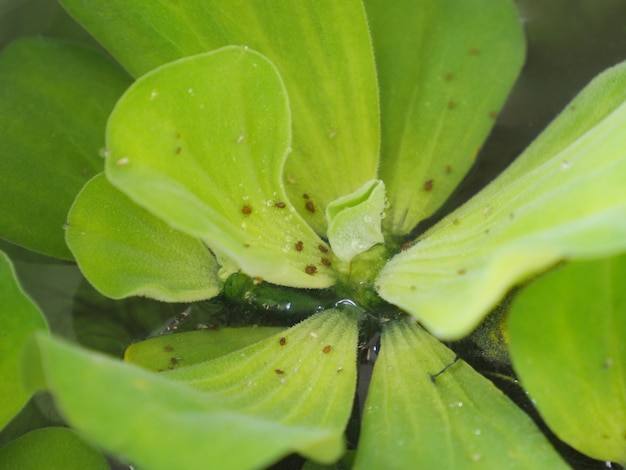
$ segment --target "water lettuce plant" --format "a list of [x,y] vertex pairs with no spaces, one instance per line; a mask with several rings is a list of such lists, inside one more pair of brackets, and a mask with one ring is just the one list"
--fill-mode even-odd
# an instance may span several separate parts
[[[108,52],[61,40],[27,37],[7,46],[0,55],[0,192],[0,235],[11,243],[76,265],[90,285],[79,288],[87,310],[106,304],[108,329],[118,342],[92,342],[48,332],[46,321],[15,279],[9,258],[0,263],[3,425],[13,426],[32,393],[48,390],[64,422],[78,433],[49,427],[28,433],[0,448],[2,468],[37,466],[28,449],[43,449],[79,468],[106,466],[99,451],[142,468],[264,468],[295,452],[306,459],[303,468],[462,468],[475,465],[532,468],[568,467],[536,421],[534,406],[557,439],[595,459],[626,463],[626,350],[620,337],[626,319],[626,303],[619,283],[626,273],[626,131],[626,65],[617,65],[595,78],[507,169],[479,193],[446,216],[437,212],[469,170],[523,64],[524,38],[516,9],[510,1],[440,1],[326,0],[310,1],[222,0],[177,2],[60,0],[61,4]],[[481,355],[506,369],[508,354],[533,407],[524,410],[462,358],[466,342],[479,344]],[[115,321],[138,309],[151,327],[177,312],[152,338],[133,344],[118,358],[131,339]],[[355,403],[359,363],[365,355],[375,363],[367,400]],[[492,375],[516,388],[512,373]]]

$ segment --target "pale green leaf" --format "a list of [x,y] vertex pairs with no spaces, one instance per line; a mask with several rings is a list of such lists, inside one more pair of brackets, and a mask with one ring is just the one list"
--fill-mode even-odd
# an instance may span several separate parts
[[101,173],[88,182],[78,196],[69,213],[66,234],[67,243],[75,257],[82,272],[94,287],[108,297],[117,298],[140,295],[160,300],[176,302],[201,300],[216,296],[221,291],[221,284],[217,276],[218,266],[214,257],[202,242],[172,228],[149,212],[133,203],[127,196],[114,188]]
[[412,248],[396,256],[384,269],[378,279],[379,292],[382,297],[410,312],[440,338],[458,338],[470,332],[513,285],[563,259],[578,259],[605,256],[623,251],[626,247],[626,131],[626,65],[622,64],[607,71],[594,80],[516,162],[469,202],[443,219],[419,239]]
[[626,256],[622,256],[602,260],[570,263],[544,275],[522,290],[514,300],[508,323],[511,355],[516,372],[548,425],[557,436],[576,449],[596,459],[626,463],[626,345],[623,340],[626,329]]
[[12,242],[47,255],[67,259],[73,258],[64,241],[63,224],[72,201],[87,180],[102,170],[103,162],[98,153],[103,146],[106,120],[116,101],[131,81],[120,67],[103,55],[85,47],[60,41],[38,38],[30,38],[15,42],[0,53],[0,179],[0,236]]
[[[293,149],[286,166],[287,191],[298,210],[321,234],[325,229],[324,211],[326,204],[340,196],[350,193],[376,176],[379,147],[379,117],[376,79],[371,44],[363,6],[359,0],[307,0],[274,2],[265,0],[188,0],[184,2],[168,2],[148,0],[61,0],[62,5],[76,18],[137,77],[167,62],[230,45],[246,45],[264,54],[276,65],[285,82],[293,115]],[[315,213],[306,208],[307,201],[314,205]]]
[[46,321],[36,305],[26,295],[18,283],[10,259],[0,250],[0,395],[2,399],[2,407],[0,407],[0,429],[4,427],[11,419],[26,403],[30,396],[29,392],[25,390],[20,381],[20,356],[23,344],[32,333],[39,330],[47,330]]
[[489,381],[461,360],[456,362],[454,353],[419,327],[414,321],[403,320],[391,324],[383,330],[380,354],[375,365],[371,386],[366,402],[361,433],[354,469],[369,469],[446,468],[453,469],[476,468],[536,468],[555,469],[567,467],[532,420]]
[[45,428],[30,432],[0,448],[0,467],[4,470],[31,470],[52,469],[75,470],[108,470],[110,467],[104,456],[80,438],[74,431],[64,428]]
[[188,366],[213,359],[243,348],[284,330],[283,328],[254,326],[248,327],[209,329],[164,335],[131,344],[126,351],[124,357],[125,361],[135,364],[152,371],[161,371]]
[[282,180],[284,161],[290,150],[290,117],[286,94],[281,80],[274,66],[261,55],[244,47],[235,46],[169,63],[140,78],[120,100],[110,118],[107,131],[108,156],[105,170],[109,179],[133,199],[178,229],[202,240],[217,253],[233,259],[246,274],[279,284],[297,287],[327,287],[333,283],[333,272],[320,261],[320,248],[324,243],[299,215],[287,199]]
[[381,229],[381,223],[385,206],[385,184],[379,180],[372,180],[353,193],[339,198],[329,203],[326,209],[326,217],[328,221],[328,238],[334,254],[343,262],[348,263],[356,256],[366,251],[373,246],[385,242]]
[[484,0],[393,0],[366,0],[365,4],[372,32],[380,86],[382,123],[382,148],[380,176],[386,183],[390,206],[389,215],[384,222],[387,230],[396,235],[406,235],[422,220],[438,209],[461,180],[472,164],[520,70],[524,57],[524,39],[517,11],[510,0],[489,1],[487,6]]
[[175,380],[177,373],[203,369],[203,364],[158,374],[90,352],[56,339],[38,336],[37,346],[27,359],[27,381],[34,389],[44,386],[52,392],[63,414],[71,425],[108,452],[128,460],[141,467],[158,470],[203,468],[209,462],[219,462],[222,468],[236,469],[261,468],[292,452],[298,452],[317,461],[329,463],[339,458],[343,450],[343,430],[349,417],[356,378],[356,350],[357,332],[356,319],[345,311],[333,310],[314,317],[284,333],[285,345],[276,337],[232,354],[213,361],[227,367],[205,371],[215,374],[213,385],[209,376],[195,377],[197,383],[185,383]]

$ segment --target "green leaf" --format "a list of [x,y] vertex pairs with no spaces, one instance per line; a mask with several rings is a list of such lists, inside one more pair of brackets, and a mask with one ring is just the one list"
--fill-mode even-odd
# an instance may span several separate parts
[[233,259],[246,274],[274,283],[296,287],[327,287],[333,283],[333,272],[321,262],[320,248],[324,243],[298,214],[287,198],[281,176],[285,159],[290,150],[290,117],[286,94],[278,73],[271,63],[261,55],[244,47],[228,47],[218,51],[179,60],[161,67],[140,78],[120,100],[110,118],[107,131],[107,145],[110,153],[106,166],[108,178],[133,199],[178,229],[202,240],[218,254]]
[[116,101],[130,82],[129,77],[110,59],[83,46],[41,38],[32,38],[18,41],[4,49],[0,57],[0,139],[2,156],[0,164],[0,236],[29,249],[60,258],[71,259],[71,254],[65,244],[63,228],[67,212],[76,195],[87,180],[102,169],[103,164],[98,152],[103,146],[106,120]]
[[140,295],[160,300],[175,302],[202,300],[216,296],[221,291],[221,283],[217,276],[218,268],[217,261],[203,243],[196,239],[171,228],[167,224],[133,202],[108,182],[103,173],[88,182],[79,194],[69,213],[66,234],[67,244],[73,253],[82,272],[94,287],[108,297],[117,298]]
[[477,468],[568,468],[531,419],[490,382],[461,360],[455,362],[455,354],[419,327],[414,321],[403,320],[391,324],[383,330],[380,354],[375,365],[371,386],[365,405],[362,429],[354,468]]
[[[350,414],[356,378],[356,353],[357,331],[356,319],[343,310],[332,310],[311,318],[287,331],[260,343],[207,363],[158,374],[90,352],[56,339],[40,336],[24,369],[31,372],[25,379],[35,389],[44,384],[53,393],[62,412],[70,424],[102,448],[143,468],[158,469],[198,469],[210,462],[219,462],[221,467],[234,469],[261,468],[294,451],[323,463],[330,463],[341,456],[343,449],[343,431]],[[215,376],[204,376],[203,368]],[[194,382],[180,382],[185,378]]]
[[522,290],[514,300],[508,323],[511,355],[515,369],[542,416],[555,434],[574,448],[596,459],[626,463],[626,347],[622,337],[626,329],[626,293],[623,286],[626,275],[626,256],[593,261],[570,263],[546,274]]
[[44,468],[71,470],[104,470],[111,469],[104,456],[91,446],[77,436],[74,431],[64,428],[46,428],[33,431],[0,448],[0,467],[4,470],[40,470]]
[[385,184],[379,180],[372,180],[350,195],[343,196],[330,203],[326,209],[326,217],[328,221],[328,238],[334,254],[343,262],[348,263],[356,256],[368,250],[373,246],[385,242],[381,229],[381,223],[385,206]]
[[365,0],[375,49],[381,99],[382,129],[382,150],[380,176],[387,186],[390,209],[384,225],[389,232],[399,235],[407,234],[422,220],[438,209],[456,187],[472,164],[520,70],[524,57],[524,39],[518,15],[513,2],[506,0],[490,1],[487,8],[483,0],[395,1]]
[[396,256],[383,270],[378,279],[379,292],[382,297],[410,312],[440,338],[458,338],[469,333],[512,286],[564,259],[578,259],[607,256],[626,249],[626,194],[623,189],[626,173],[626,63],[607,70],[593,81],[519,158],[493,182],[466,204],[443,219],[419,239],[412,248]]
[[[156,2],[149,0],[61,0],[62,5],[76,18],[137,77],[167,62],[230,45],[246,45],[264,54],[276,65],[285,82],[293,115],[293,150],[286,164],[287,192],[301,214],[323,235],[325,228],[324,210],[327,204],[338,197],[352,192],[376,176],[379,147],[379,112],[376,77],[370,39],[363,6],[359,0],[308,0],[277,2],[262,0],[188,0],[184,2]],[[314,204],[314,213],[307,208],[306,203]]]
[[240,349],[280,332],[284,328],[266,327],[248,327],[210,329],[165,335],[152,338],[130,345],[123,356],[126,361],[135,364],[152,371],[162,371],[195,364],[211,360]]
[[10,260],[4,253],[0,251],[0,395],[2,399],[2,407],[0,407],[0,429],[4,427],[11,419],[26,403],[30,396],[29,392],[25,390],[20,381],[20,357],[23,344],[34,331],[47,330],[47,323],[38,308],[26,295],[18,283]]

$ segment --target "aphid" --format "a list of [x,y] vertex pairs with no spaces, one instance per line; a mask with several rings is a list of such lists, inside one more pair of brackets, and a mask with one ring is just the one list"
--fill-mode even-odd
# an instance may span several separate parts
[[330,345],[326,345],[322,350],[322,351],[324,354],[328,354],[332,349],[332,346]]
[[456,102],[455,102],[451,100],[450,100],[447,105],[448,109],[454,109],[456,106]]
[[278,375],[283,375],[284,373],[284,371],[280,369],[275,369],[275,373]]
[[283,202],[277,202],[274,204],[276,208],[282,209],[286,208],[286,204]]
[[444,76],[444,79],[447,81],[451,80],[453,78],[453,74],[451,72],[447,72]]
[[329,267],[331,266],[331,262],[326,258],[321,258],[321,263],[325,266]]
[[406,242],[402,244],[401,249],[403,251],[409,250],[408,249],[412,246],[410,242]]
[[174,366],[178,365],[180,362],[181,358],[175,357],[171,357],[170,359],[170,363]]
[[315,213],[315,207],[312,201],[308,200],[305,205],[305,206],[308,212]]
[[456,272],[460,275],[462,275],[466,274],[466,270],[465,268],[461,268]]
[[260,284],[263,280],[262,278],[257,276],[252,278],[254,286]]
[[179,154],[180,154],[182,149],[180,148],[182,147],[176,147],[175,153],[178,155]]
[[450,174],[452,172],[452,168],[451,165],[446,165],[445,169],[444,170],[446,174]]
[[302,241],[298,241],[295,245],[295,247],[296,251],[301,252],[303,249],[303,243]]
[[279,344],[282,346],[284,346],[287,342],[286,338],[285,337],[281,337],[279,340]]
[[304,193],[302,196],[303,198],[308,200],[310,197],[307,193]]
[[489,113],[489,117],[493,119],[495,119],[497,117],[497,113],[494,111],[490,111]]
[[163,347],[163,350],[167,352],[170,352],[174,350],[174,349],[171,345],[167,345]]
[[320,244],[318,246],[319,250],[323,253],[327,253],[328,251],[328,250],[324,245]]
[[427,192],[432,190],[433,188],[434,183],[433,179],[430,179],[424,183],[423,188]]
[[480,54],[480,50],[476,48],[472,48],[470,51],[470,54],[476,56]]
[[312,275],[316,273],[317,269],[318,268],[314,265],[307,265],[305,269],[305,272],[310,275]]
[[248,205],[244,205],[241,210],[242,213],[247,216],[248,214],[249,216],[252,212],[252,208]]

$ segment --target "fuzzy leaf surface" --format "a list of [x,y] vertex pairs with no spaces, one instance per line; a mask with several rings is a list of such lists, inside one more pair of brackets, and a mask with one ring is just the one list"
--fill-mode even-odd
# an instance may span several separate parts
[[371,386],[365,405],[362,430],[354,469],[387,468],[545,468],[558,469],[567,467],[532,420],[489,381],[461,360],[454,363],[454,353],[412,321],[403,320],[387,326],[383,331],[380,354],[375,365]]
[[[293,116],[293,151],[286,164],[287,192],[302,216],[322,235],[326,229],[324,214],[326,204],[343,195],[351,193],[376,176],[379,150],[379,110],[376,78],[371,43],[363,6],[359,0],[312,0],[275,2],[263,0],[190,0],[183,2],[167,2],[148,0],[61,0],[64,7],[88,30],[136,77],[174,60],[231,45],[245,45],[264,54],[276,65],[285,83]],[[305,206],[307,202],[314,204],[315,213]],[[303,200],[302,194],[308,194],[311,199]]]
[[216,296],[222,288],[217,275],[219,265],[206,246],[199,240],[172,228],[160,219],[133,202],[123,193],[109,183],[104,174],[99,174],[87,183],[80,192],[69,213],[66,234],[67,243],[86,278],[104,295],[115,299],[139,295],[170,302],[192,301],[206,299]]
[[98,152],[104,147],[104,132],[107,118],[116,101],[130,83],[130,78],[119,66],[103,55],[85,47],[61,41],[41,38],[30,38],[20,40],[5,48],[0,55],[0,175],[0,236],[26,248],[59,258],[72,259],[72,255],[65,244],[63,228],[67,213],[76,195],[88,179],[103,169],[103,162]]
[[20,357],[23,345],[29,336],[36,331],[48,329],[46,321],[38,308],[24,292],[17,281],[12,265],[8,257],[0,250],[0,394],[3,404],[0,410],[0,429],[4,427],[20,410],[26,403],[31,393],[24,389],[20,381]]
[[513,301],[508,324],[512,362],[523,385],[534,401],[543,418],[559,438],[578,450],[596,459],[626,463],[626,347],[622,336],[626,328],[626,255],[602,260],[570,263],[544,275],[522,290]]
[[384,221],[387,231],[397,235],[407,234],[422,220],[438,209],[456,187],[472,164],[520,70],[524,59],[524,38],[517,11],[512,1],[504,0],[490,1],[488,6],[481,0],[458,1],[454,0],[427,1],[423,0],[388,1],[384,0],[365,0],[365,4],[371,27],[380,86],[382,134],[382,148],[380,176],[386,183],[390,206],[389,215]]
[[339,458],[343,451],[343,431],[350,414],[356,378],[356,353],[357,331],[356,319],[339,310],[332,310],[313,317],[282,334],[286,338],[284,346],[277,336],[250,347],[207,363],[158,374],[77,347],[53,338],[38,336],[36,345],[25,360],[26,380],[32,389],[47,388],[53,393],[62,413],[71,425],[108,452],[122,457],[141,467],[155,469],[196,469],[213,460],[225,468],[242,469],[263,467],[294,451],[323,463],[329,463]]
[[274,283],[296,287],[327,287],[333,283],[332,271],[320,261],[319,246],[325,244],[299,215],[287,198],[282,179],[282,171],[291,143],[290,114],[284,86],[274,66],[260,54],[246,48],[234,46],[187,58],[162,66],[139,79],[119,101],[108,123],[107,146],[110,153],[106,166],[107,177],[134,200],[181,231],[201,239],[216,253],[234,260],[246,274]]
[[103,455],[84,441],[71,429],[50,427],[36,430],[28,433],[0,448],[0,465],[3,470],[39,470],[45,468],[71,470],[109,470],[110,466]]
[[626,194],[624,187],[626,170],[626,64],[620,64],[601,74],[589,84],[521,156],[495,180],[463,206],[451,213],[418,239],[412,248],[399,254],[386,265],[378,279],[379,293],[384,299],[401,307],[412,314],[437,336],[448,339],[459,338],[469,333],[510,288],[516,284],[564,259],[583,259],[610,255],[626,250]]

